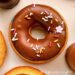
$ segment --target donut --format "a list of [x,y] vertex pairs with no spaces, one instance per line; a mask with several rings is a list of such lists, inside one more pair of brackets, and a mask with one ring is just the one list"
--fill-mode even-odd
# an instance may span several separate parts
[[[29,5],[24,8],[15,16],[10,25],[9,32],[10,42],[13,48],[21,57],[29,62],[36,63],[42,63],[46,62],[52,58],[53,58],[59,54],[60,54],[64,47],[66,43],[67,39],[67,29],[66,24],[62,17],[61,17],[57,11],[50,7],[46,5],[36,4],[33,4]],[[33,29],[36,30],[39,30],[39,32],[45,31],[42,33],[45,34],[45,37],[39,38],[40,37],[35,37],[35,35],[38,36],[38,32],[36,31],[34,36],[32,34]],[[40,34],[39,36],[41,36]]]
[[6,55],[7,48],[6,45],[4,38],[4,37],[1,31],[0,32],[0,67],[3,65]]
[[0,0],[0,8],[9,9],[10,9],[17,5],[18,4],[20,0]]
[[11,70],[4,74],[5,75],[44,75],[46,74],[37,69],[30,66],[19,66],[21,67],[17,67]]
[[66,55],[66,60],[69,67],[74,71],[75,71],[75,43],[73,43],[73,44],[69,46],[66,52],[66,54],[65,57]]

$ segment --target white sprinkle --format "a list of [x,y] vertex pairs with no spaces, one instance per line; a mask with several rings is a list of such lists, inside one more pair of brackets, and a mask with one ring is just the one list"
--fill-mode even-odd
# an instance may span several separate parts
[[48,11],[45,10],[46,13],[49,14]]
[[51,12],[50,15],[53,15]]
[[33,4],[33,7],[35,7],[35,4]]
[[58,22],[58,19],[55,18],[55,21]]
[[62,33],[63,29],[62,26],[57,26],[56,29],[57,34],[58,33]]
[[53,22],[53,20],[51,20],[51,25]]
[[32,12],[28,15],[32,16],[34,14]]
[[54,41],[54,42],[58,42],[58,39],[57,39],[55,40]]
[[19,39],[17,38],[12,38],[12,41],[17,41]]
[[48,19],[48,16],[45,16],[46,19]]
[[26,18],[30,20],[32,18],[30,17]]
[[51,27],[49,25],[48,30],[49,32]]
[[45,13],[43,12],[41,12],[41,15]]
[[29,15],[25,15],[25,18],[29,17],[27,16]]
[[46,48],[42,47],[40,49],[40,54],[43,53],[43,52],[45,49]]
[[36,45],[36,49],[39,49],[39,47],[40,46]]
[[17,37],[16,39],[17,33],[15,33],[14,38],[13,36],[12,41],[17,41],[18,39]]
[[59,43],[57,43],[57,46],[60,48],[61,47]]
[[17,33],[15,33],[14,37],[18,36],[17,35]]
[[35,56],[40,57],[40,55],[38,54]]
[[54,17],[51,15],[49,15],[48,18],[50,18],[50,19]]
[[33,44],[31,44],[30,47],[33,47]]
[[14,31],[16,29],[12,28],[11,31]]
[[43,53],[43,49],[40,49],[40,54]]
[[42,21],[43,19],[46,23],[48,20],[48,19],[42,17]]
[[27,14],[25,17],[27,19],[31,19],[31,16],[30,18]]
[[33,47],[32,49],[34,50],[38,50],[37,49]]
[[63,26],[64,22],[64,21],[62,21],[61,23]]
[[27,39],[27,42],[31,41],[29,40],[31,39]]

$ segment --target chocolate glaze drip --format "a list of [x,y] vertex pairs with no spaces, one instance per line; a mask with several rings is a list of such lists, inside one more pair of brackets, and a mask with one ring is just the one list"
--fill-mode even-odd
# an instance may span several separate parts
[[[60,52],[64,45],[66,40],[66,24],[64,23],[62,18],[56,11],[49,7],[48,6],[36,4],[37,5],[31,4],[33,5],[30,5],[21,10],[15,17],[13,22],[11,26],[11,29],[13,29],[13,31],[11,31],[11,40],[14,47],[17,51],[20,54],[25,58],[31,61],[44,61],[48,60],[53,57],[57,55]],[[46,38],[37,40],[37,39],[32,38],[29,33],[29,31],[30,27],[34,27],[35,26],[41,26],[46,30],[47,34]],[[14,30],[15,30],[17,34],[15,38],[14,35],[15,35]],[[14,36],[14,40],[13,38]]]

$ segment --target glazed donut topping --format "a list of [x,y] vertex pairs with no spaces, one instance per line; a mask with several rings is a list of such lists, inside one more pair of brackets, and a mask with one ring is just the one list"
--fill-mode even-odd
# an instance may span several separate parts
[[[17,14],[14,19],[11,26],[11,40],[14,47],[18,52],[19,53],[25,58],[32,61],[43,61],[48,60],[53,57],[57,55],[60,52],[64,45],[66,40],[66,25],[64,21],[60,15],[55,10],[50,7],[43,5],[35,4],[31,4],[33,5],[30,5],[26,7]],[[33,33],[33,29],[35,30],[34,34],[36,35],[34,37]],[[39,33],[40,33],[42,32],[42,33],[40,36]],[[44,35],[46,36],[41,36]],[[36,31],[37,30],[39,31]]]

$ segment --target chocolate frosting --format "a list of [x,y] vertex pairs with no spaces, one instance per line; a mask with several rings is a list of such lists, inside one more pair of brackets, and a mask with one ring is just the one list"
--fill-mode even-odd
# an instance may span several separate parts
[[[51,7],[44,5],[37,4],[34,4],[30,5],[24,8],[14,17],[11,27],[10,31],[11,30],[10,36],[11,34],[11,41],[13,45],[17,52],[25,58],[31,61],[44,61],[48,60],[53,57],[57,55],[60,52],[64,45],[66,40],[66,25],[64,21],[60,15],[53,9]],[[31,38],[30,32],[31,31],[29,31],[31,27],[35,27],[36,26],[40,26],[44,28],[46,30],[47,34],[45,38],[43,39],[38,39],[40,40],[34,39],[32,36]]]
[[9,9],[10,9],[17,5],[20,0],[0,0],[0,8]]
[[4,2],[9,2],[11,0],[0,0],[0,2],[6,3]]

